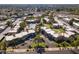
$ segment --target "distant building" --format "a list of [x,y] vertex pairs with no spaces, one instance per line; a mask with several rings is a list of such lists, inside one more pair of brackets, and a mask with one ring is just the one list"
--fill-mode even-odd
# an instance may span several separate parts
[[50,29],[48,29],[45,27],[40,28],[43,30],[42,33],[43,34],[47,37],[49,37],[49,34],[52,38],[51,39],[62,37],[69,38],[70,36],[76,34],[73,32],[69,31],[65,31],[65,33],[54,33],[56,32]]
[[33,30],[29,30],[28,32],[24,31],[26,32],[23,32],[15,34],[15,36],[11,35],[7,36],[5,36],[6,41],[9,41],[17,38],[21,38],[26,35],[33,33],[35,33],[35,31]]
[[73,19],[67,17],[62,19],[64,20],[64,21],[68,23],[71,22],[69,21]]
[[79,21],[79,18],[74,18],[74,21]]
[[49,17],[45,17],[44,20],[47,24],[48,23],[50,22],[50,19],[47,18]]
[[7,19],[7,16],[5,15],[0,15],[0,20],[2,21]]
[[53,23],[53,27],[56,28],[56,29],[61,27],[61,25],[57,23]]
[[5,28],[7,26],[0,26],[0,30]]
[[77,28],[79,28],[79,22],[73,22],[73,26]]

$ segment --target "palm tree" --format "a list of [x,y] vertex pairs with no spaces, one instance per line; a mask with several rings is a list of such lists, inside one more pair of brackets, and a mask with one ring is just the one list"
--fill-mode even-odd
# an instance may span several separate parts
[[26,26],[26,22],[24,21],[20,23],[20,30],[21,28],[23,31]]
[[40,30],[40,25],[37,25],[35,28],[36,35],[37,34],[39,34],[41,29]]
[[49,17],[47,18],[52,19],[53,18],[54,12],[50,12]]
[[12,22],[13,21],[7,21],[6,25],[11,27],[12,28],[13,27]]

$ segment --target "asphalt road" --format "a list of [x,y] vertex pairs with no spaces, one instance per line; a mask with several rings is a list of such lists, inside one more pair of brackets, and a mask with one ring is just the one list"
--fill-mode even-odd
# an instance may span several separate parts
[[54,46],[55,42],[51,41],[43,35],[41,34],[43,38],[43,39],[47,45],[51,48],[52,47],[56,47]]
[[[78,51],[76,50],[63,50],[59,51],[46,51],[41,54],[79,54],[79,49]],[[19,51],[19,50],[16,52],[6,52],[6,54],[40,54],[35,51]]]

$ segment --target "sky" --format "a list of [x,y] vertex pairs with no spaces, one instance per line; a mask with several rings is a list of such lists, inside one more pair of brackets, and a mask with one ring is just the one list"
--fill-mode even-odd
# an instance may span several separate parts
[[0,0],[0,4],[79,4],[79,0]]

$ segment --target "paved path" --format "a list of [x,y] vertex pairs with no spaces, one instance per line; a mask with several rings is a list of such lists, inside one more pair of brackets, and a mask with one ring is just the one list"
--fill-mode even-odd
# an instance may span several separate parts
[[54,44],[56,43],[53,41],[51,41],[43,35],[42,34],[40,35],[44,38],[43,39],[48,46],[51,47],[55,47]]

